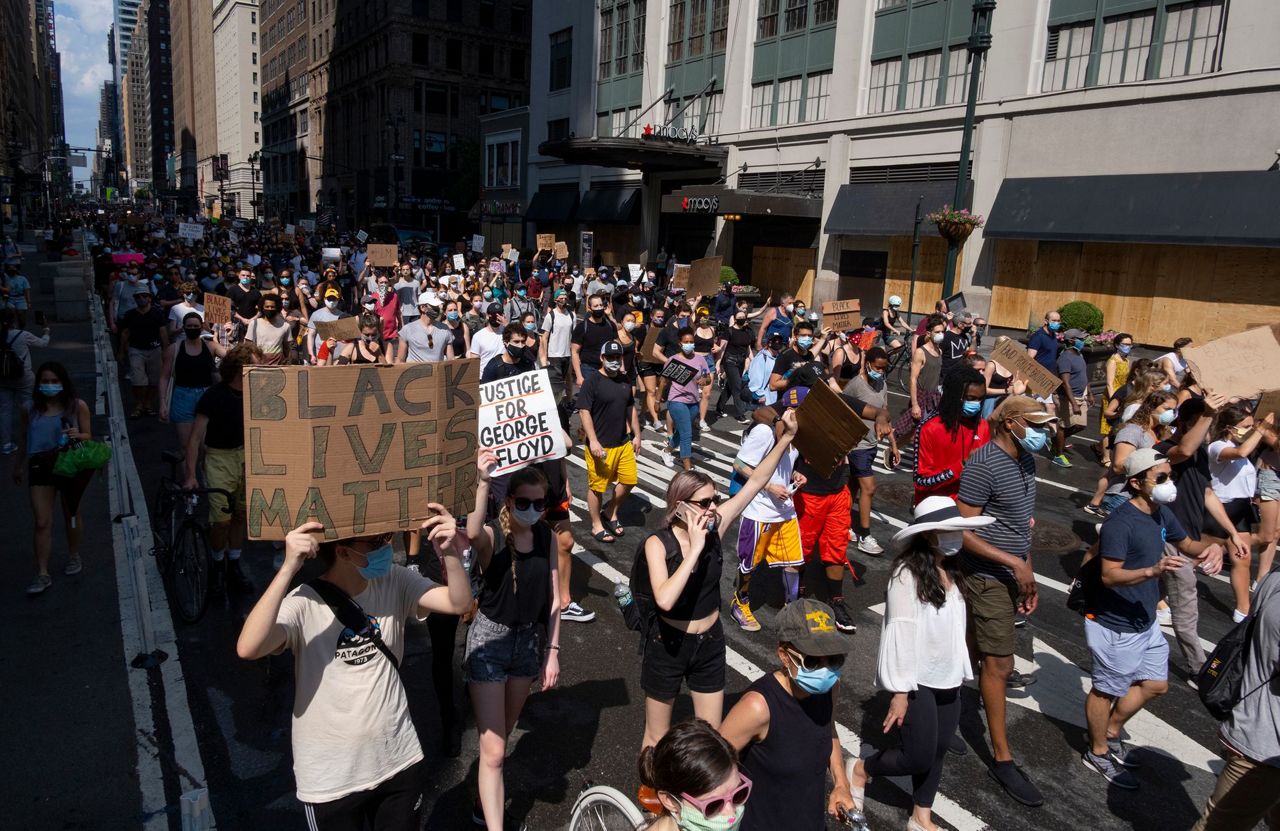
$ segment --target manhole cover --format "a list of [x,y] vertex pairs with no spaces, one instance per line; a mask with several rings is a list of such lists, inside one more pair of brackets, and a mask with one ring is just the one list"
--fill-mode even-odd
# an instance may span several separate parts
[[1032,550],[1039,552],[1045,552],[1064,553],[1077,550],[1083,543],[1067,526],[1038,519],[1032,531]]
[[878,484],[875,493],[875,501],[887,503],[897,507],[905,508],[910,512],[914,495],[914,485],[907,483],[888,483],[886,484]]

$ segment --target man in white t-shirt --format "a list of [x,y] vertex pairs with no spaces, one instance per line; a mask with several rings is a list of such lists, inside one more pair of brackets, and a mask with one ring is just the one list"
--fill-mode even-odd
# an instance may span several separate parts
[[[325,530],[322,524],[310,521],[286,535],[284,563],[245,621],[236,649],[242,659],[255,660],[290,649],[294,655],[296,685],[292,724],[292,746],[298,800],[303,801],[309,829],[365,828],[364,818],[376,816],[375,829],[419,828],[425,773],[422,750],[410,713],[399,669],[404,651],[406,621],[435,613],[457,615],[469,608],[472,593],[460,559],[467,539],[442,505],[432,504],[422,530],[441,559],[447,586],[437,585],[414,571],[392,564],[391,534],[319,543],[316,535]],[[318,557],[325,568],[321,577],[289,590],[305,560]]]
[[[738,587],[731,602],[734,619],[744,631],[759,631],[761,627],[751,611],[749,589],[754,570],[763,561],[773,568],[783,568],[784,602],[791,602],[798,598],[800,572],[805,560],[791,487],[803,484],[803,477],[793,471],[798,452],[793,449],[784,454],[768,483],[744,509],[739,526],[737,546],[739,565]],[[776,411],[773,407],[763,407],[755,411],[755,422],[745,435],[733,465],[735,482],[744,482],[773,448],[782,430],[779,407]]]
[[502,312],[502,304],[496,303],[490,303],[486,311],[486,319],[487,325],[474,333],[471,338],[469,356],[481,359],[480,371],[482,376],[489,362],[503,352],[505,348],[503,342],[501,332],[507,321]]
[[182,328],[183,321],[187,314],[195,312],[204,320],[204,308],[200,302],[199,286],[193,281],[185,281],[179,287],[182,294],[183,300],[170,307],[168,318],[170,333],[175,335]]
[[571,339],[577,318],[569,308],[567,294],[564,289],[555,289],[553,307],[547,313],[543,320],[541,330],[542,334],[539,350],[539,364],[548,368],[550,382],[553,390],[563,389],[566,396],[572,398],[574,391],[574,376],[571,359]]

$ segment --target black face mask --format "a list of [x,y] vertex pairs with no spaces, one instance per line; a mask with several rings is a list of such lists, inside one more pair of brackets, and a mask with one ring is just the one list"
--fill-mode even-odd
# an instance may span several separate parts
[[517,359],[523,356],[525,349],[523,345],[517,344],[506,344],[506,352],[513,358]]
[[202,330],[198,328],[185,328],[184,331],[185,337],[189,340],[196,340],[200,338],[202,333]]
[[593,319],[600,320],[604,318],[605,314],[605,309],[593,309],[590,313]]

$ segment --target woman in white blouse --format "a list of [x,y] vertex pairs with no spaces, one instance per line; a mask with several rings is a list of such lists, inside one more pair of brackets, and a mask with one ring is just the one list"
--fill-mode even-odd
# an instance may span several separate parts
[[911,776],[914,808],[906,826],[909,831],[935,831],[930,811],[939,786],[945,754],[960,720],[960,685],[973,677],[965,639],[966,607],[955,579],[963,531],[991,523],[993,517],[962,518],[953,500],[945,496],[930,496],[915,507],[913,524],[896,533],[890,547],[897,552],[891,571],[878,658],[877,686],[894,694],[882,728],[886,734],[895,726],[900,727],[901,746],[879,751],[865,760],[854,760],[849,772],[855,807],[861,811],[866,784],[874,776]]

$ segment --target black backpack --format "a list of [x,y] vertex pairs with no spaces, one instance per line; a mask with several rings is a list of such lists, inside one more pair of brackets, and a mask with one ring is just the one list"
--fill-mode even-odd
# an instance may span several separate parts
[[25,373],[24,363],[13,348],[14,343],[21,332],[12,333],[7,329],[3,333],[3,339],[0,343],[0,380],[9,381],[21,379]]
[[[641,634],[641,650],[657,614],[657,608],[649,575],[645,550],[647,539],[662,532],[657,531],[642,538],[637,547],[629,577],[629,586],[632,596],[632,602],[623,609],[624,622],[628,628]],[[670,569],[670,558],[668,558],[668,568]]]
[[1232,629],[1221,639],[1195,677],[1199,698],[1210,714],[1221,722],[1229,718],[1233,710],[1243,699],[1269,685],[1276,676],[1275,671],[1257,687],[1246,692],[1242,692],[1243,681],[1257,615],[1253,613]]

